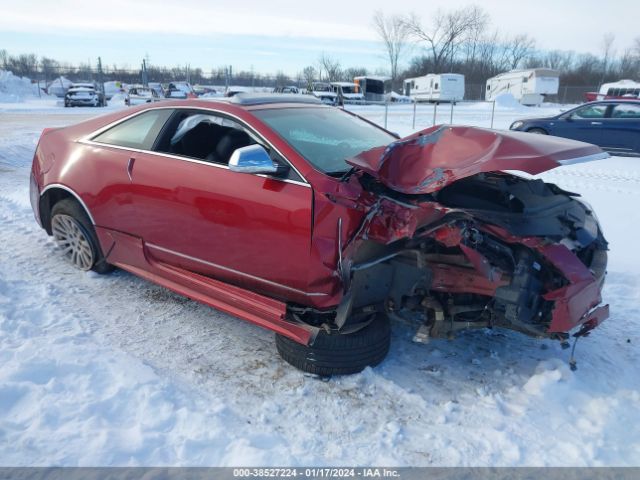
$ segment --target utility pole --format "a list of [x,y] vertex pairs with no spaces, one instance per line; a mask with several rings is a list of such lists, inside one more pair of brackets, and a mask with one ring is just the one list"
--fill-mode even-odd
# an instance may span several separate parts
[[101,57],[98,57],[98,65],[97,63],[98,71],[98,82],[101,87],[103,94],[105,91],[103,79],[102,65],[101,61]]
[[146,59],[143,59],[142,64],[142,82],[145,87],[148,86],[148,77],[147,68]]

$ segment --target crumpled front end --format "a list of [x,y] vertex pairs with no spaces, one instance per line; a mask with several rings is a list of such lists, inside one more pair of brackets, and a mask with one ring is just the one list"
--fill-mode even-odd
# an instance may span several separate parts
[[454,336],[458,331],[470,328],[504,327],[537,337],[566,339],[570,331],[585,334],[608,317],[608,305],[602,305],[601,291],[606,273],[607,245],[592,209],[575,194],[539,180],[518,177],[501,171],[512,168],[535,174],[567,163],[606,156],[599,148],[585,143],[501,133],[468,127],[436,127],[398,141],[386,148],[370,150],[349,161],[355,169],[339,182],[328,183],[316,194],[313,254],[322,258],[322,267],[330,274],[312,273],[312,286],[332,292],[316,304],[292,309],[295,318],[318,327],[345,334],[363,327],[374,314],[381,311],[418,326],[418,339]]
[[591,209],[572,194],[538,180],[528,180],[506,174],[479,174],[442,190],[435,196],[412,199],[392,192],[379,184],[377,195],[371,195],[370,212],[353,242],[343,248],[339,267],[345,293],[336,315],[336,326],[343,328],[366,312],[383,309],[393,315],[419,324],[421,337],[450,337],[460,330],[471,328],[500,327],[512,329],[537,337],[566,338],[568,332],[580,327],[582,335],[608,317],[608,306],[601,306],[601,291],[606,271],[607,245]]

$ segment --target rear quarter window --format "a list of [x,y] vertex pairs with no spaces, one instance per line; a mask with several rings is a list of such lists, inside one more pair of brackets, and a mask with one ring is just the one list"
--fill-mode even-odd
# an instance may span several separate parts
[[614,106],[611,116],[612,118],[623,119],[631,119],[640,120],[640,105],[630,104],[619,104]]
[[152,147],[157,137],[172,111],[169,109],[158,109],[145,112],[122,122],[97,135],[91,139],[94,141],[105,144],[145,150],[151,150]]

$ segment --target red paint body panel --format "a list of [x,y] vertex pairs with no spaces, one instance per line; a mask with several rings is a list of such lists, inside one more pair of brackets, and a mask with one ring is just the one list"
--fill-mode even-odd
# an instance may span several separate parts
[[[287,291],[273,285],[274,282],[296,290],[299,302],[304,302],[310,256],[312,192],[310,188],[254,175],[240,174],[208,164],[184,161],[147,153],[135,154],[131,185],[126,188],[129,213],[121,219],[119,229],[145,239],[145,243],[157,247],[150,250],[153,257],[185,269],[227,280],[249,289],[256,290],[280,297],[287,297]],[[240,271],[247,275],[239,276],[231,270]]]
[[452,126],[434,126],[395,142],[388,146],[376,148],[363,153],[347,161],[377,178],[389,188],[406,194],[425,194],[434,192],[455,181],[479,173],[506,170],[515,170],[536,174],[558,167],[560,161],[602,153],[595,145],[547,136],[539,138],[520,132],[490,130],[472,127]]

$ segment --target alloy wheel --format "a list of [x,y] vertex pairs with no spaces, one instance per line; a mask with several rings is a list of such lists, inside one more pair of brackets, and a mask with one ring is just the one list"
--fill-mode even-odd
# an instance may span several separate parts
[[84,271],[90,270],[94,263],[94,254],[86,234],[81,226],[73,217],[62,214],[58,214],[53,217],[51,225],[54,239],[57,245],[62,251],[63,255],[77,268]]

